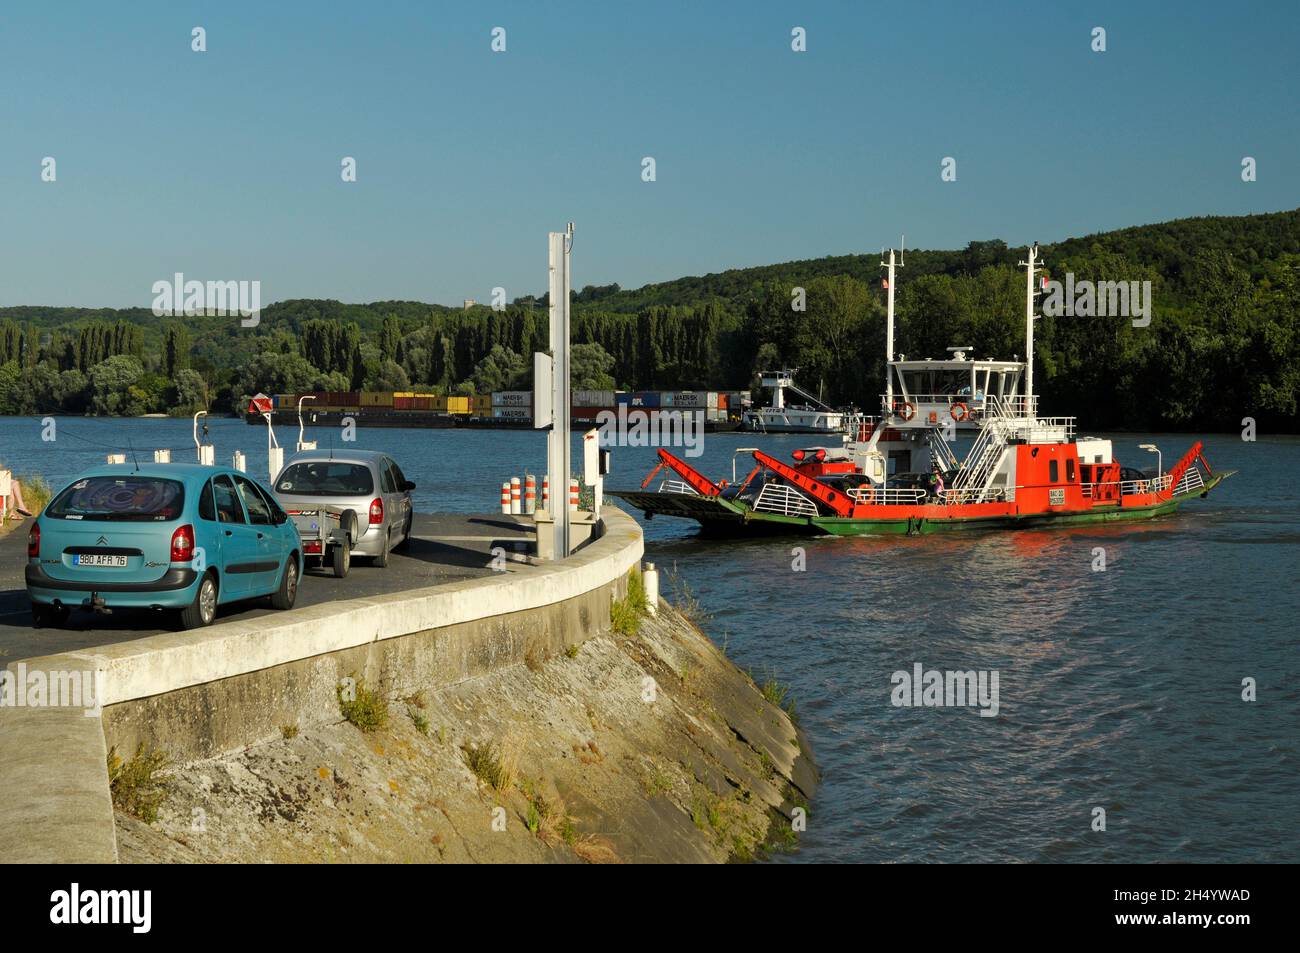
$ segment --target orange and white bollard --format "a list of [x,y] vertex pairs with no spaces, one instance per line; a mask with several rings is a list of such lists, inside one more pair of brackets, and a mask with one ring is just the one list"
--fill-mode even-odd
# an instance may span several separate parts
[[544,475],[542,485],[542,509],[549,511],[550,505],[550,498],[549,477]]
[[536,510],[536,479],[534,475],[526,473],[525,478],[524,503],[524,513],[530,515],[534,514]]
[[510,513],[516,515],[521,514],[521,485],[519,477],[512,477],[509,484],[510,490]]
[[503,482],[501,490],[501,514],[510,514],[510,484],[507,482]]
[[579,484],[577,479],[571,478],[569,482],[569,507],[570,511],[577,511],[579,507]]

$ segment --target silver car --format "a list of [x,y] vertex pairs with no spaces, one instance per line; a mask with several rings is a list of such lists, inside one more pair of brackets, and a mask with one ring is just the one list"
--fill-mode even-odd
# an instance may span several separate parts
[[290,458],[274,482],[274,496],[286,511],[313,505],[354,511],[357,537],[351,548],[352,554],[370,558],[373,566],[387,566],[389,551],[404,548],[410,538],[414,514],[410,494],[416,485],[408,480],[393,459],[382,452],[361,450],[301,451]]

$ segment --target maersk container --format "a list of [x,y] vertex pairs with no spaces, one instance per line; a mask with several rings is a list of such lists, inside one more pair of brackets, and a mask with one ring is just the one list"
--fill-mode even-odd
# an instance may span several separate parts
[[[683,391],[679,392],[663,392],[661,396],[661,406],[688,409],[706,409],[709,405],[708,400],[710,395],[705,392]],[[716,394],[713,394],[713,406],[716,406]]]
[[492,406],[497,407],[532,407],[532,391],[509,391],[505,392],[492,392]]
[[531,421],[532,417],[532,413],[531,408],[527,407],[495,406],[492,411],[492,415],[495,419],[516,420],[522,420]]

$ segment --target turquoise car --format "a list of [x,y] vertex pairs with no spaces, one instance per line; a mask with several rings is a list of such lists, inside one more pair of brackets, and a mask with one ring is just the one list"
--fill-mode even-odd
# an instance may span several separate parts
[[219,605],[268,596],[276,609],[293,608],[303,568],[301,545],[294,524],[267,489],[238,470],[190,464],[118,464],[89,469],[55,496],[35,521],[29,533],[26,581],[36,625],[61,625],[73,609],[102,613],[118,608],[177,610],[184,629],[212,624]]

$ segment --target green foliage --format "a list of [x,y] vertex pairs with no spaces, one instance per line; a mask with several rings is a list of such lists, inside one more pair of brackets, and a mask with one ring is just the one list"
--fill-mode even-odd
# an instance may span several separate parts
[[625,598],[611,601],[611,625],[614,631],[623,636],[632,637],[639,633],[641,622],[649,609],[643,581],[638,570],[634,567],[628,574],[628,588]]
[[[547,348],[547,298],[527,295],[502,308],[452,308],[406,301],[347,304],[330,300],[290,300],[267,305],[257,329],[242,329],[237,318],[159,318],[146,309],[0,308],[0,414],[51,412],[129,414],[235,405],[254,392],[435,389],[443,393],[479,393],[530,386],[530,354]],[[1051,277],[1152,281],[1155,304],[1150,327],[1134,328],[1126,318],[1043,317],[1038,325],[1036,380],[1046,414],[1076,414],[1086,429],[1236,429],[1245,415],[1274,431],[1296,431],[1300,366],[1300,210],[1263,215],[1188,219],[1072,239],[1042,248]],[[577,389],[749,389],[757,386],[756,372],[779,365],[799,367],[799,383],[831,402],[876,411],[883,379],[883,302],[878,255],[850,255],[740,269],[624,290],[617,285],[587,286],[573,295],[573,386]],[[911,357],[943,357],[948,346],[966,345],[978,356],[1009,358],[1023,351],[1024,280],[1016,265],[1025,251],[994,239],[951,251],[909,250],[898,287],[896,349]],[[795,288],[804,289],[805,310],[791,307]]]
[[115,809],[151,824],[156,820],[159,808],[169,793],[168,784],[159,775],[169,764],[168,758],[162,752],[155,750],[146,752],[145,747],[141,742],[131,760],[125,761],[117,754],[115,745],[108,753],[107,760],[111,799]]
[[371,732],[382,728],[387,724],[388,714],[387,704],[377,691],[367,687],[359,678],[354,684],[354,698],[347,700],[342,683],[337,689],[340,711],[344,719],[358,727],[362,732]]

